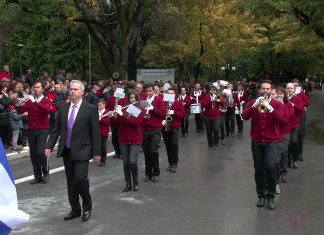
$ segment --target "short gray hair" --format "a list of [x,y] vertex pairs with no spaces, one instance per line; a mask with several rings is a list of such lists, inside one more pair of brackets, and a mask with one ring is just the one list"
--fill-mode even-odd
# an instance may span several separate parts
[[83,92],[85,88],[84,87],[83,81],[82,83],[80,80],[72,80],[70,83],[70,87],[71,85],[71,84],[75,83],[79,84],[81,92],[82,90]]

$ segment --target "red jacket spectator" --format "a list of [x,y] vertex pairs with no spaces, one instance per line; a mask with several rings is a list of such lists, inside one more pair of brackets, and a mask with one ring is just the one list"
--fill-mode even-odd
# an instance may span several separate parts
[[220,112],[219,110],[220,106],[220,102],[212,101],[211,96],[209,95],[205,95],[201,103],[202,107],[204,108],[203,115],[205,118],[210,119],[215,118],[219,118],[220,116]]
[[4,78],[8,78],[7,79],[9,83],[12,79],[11,75],[6,71],[4,69],[0,74],[0,83]]
[[51,110],[51,104],[50,100],[44,97],[38,102],[36,100],[34,103],[30,100],[27,101],[24,105],[19,108],[19,113],[29,112],[28,113],[28,128],[32,130],[37,130],[48,129],[49,127],[49,122],[48,117],[49,113]]
[[54,92],[51,92],[47,91],[46,94],[47,98],[50,100],[51,104],[51,111],[49,112],[56,112],[57,110],[55,101],[56,101]]
[[245,120],[252,118],[250,135],[253,141],[265,143],[271,142],[282,141],[282,137],[280,134],[280,125],[284,123],[283,120],[283,105],[278,101],[271,99],[270,104],[274,109],[271,113],[268,111],[264,113],[260,113],[257,108],[252,107],[256,99],[253,99],[245,109],[241,117]]

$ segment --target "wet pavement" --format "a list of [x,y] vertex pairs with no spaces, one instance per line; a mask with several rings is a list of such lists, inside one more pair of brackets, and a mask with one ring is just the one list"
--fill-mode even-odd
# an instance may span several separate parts
[[[289,169],[288,176],[288,183],[280,185],[282,193],[275,198],[277,209],[273,211],[263,208],[256,208],[257,199],[253,174],[253,163],[251,155],[249,133],[250,123],[245,121],[244,134],[228,138],[226,146],[220,146],[219,150],[208,150],[206,133],[194,133],[194,120],[189,121],[191,125],[189,136],[185,138],[180,138],[180,159],[177,173],[170,173],[166,171],[167,165],[167,158],[164,144],[161,140],[160,157],[161,174],[159,183],[148,182],[144,184],[144,157],[141,152],[138,160],[139,168],[140,188],[138,192],[122,193],[124,182],[122,167],[122,160],[109,158],[105,167],[99,167],[91,164],[89,175],[93,202],[93,215],[88,223],[82,223],[80,217],[69,222],[62,219],[70,210],[67,197],[65,173],[61,171],[51,174],[49,183],[45,185],[40,184],[32,186],[27,182],[17,184],[17,188],[20,208],[31,215],[30,222],[17,228],[12,234],[49,234],[163,234],[245,234],[249,235],[258,234],[324,234],[324,141],[321,137],[324,127],[320,121],[324,114],[324,92],[313,92],[311,97],[312,106],[309,110],[307,120],[308,127],[304,145],[304,162],[300,162],[298,170]],[[32,170],[29,158],[24,158],[10,161],[16,180],[31,175]],[[51,169],[62,166],[62,160],[53,156],[50,160]],[[113,151],[110,143],[108,152]]]

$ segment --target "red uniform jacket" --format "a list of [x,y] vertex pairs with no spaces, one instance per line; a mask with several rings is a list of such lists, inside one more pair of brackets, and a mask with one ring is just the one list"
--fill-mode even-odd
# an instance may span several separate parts
[[[171,124],[171,128],[181,127],[181,122],[182,120],[185,116],[185,112],[183,104],[177,100],[175,100],[169,109],[174,111],[174,113],[175,114],[171,115],[172,119]],[[165,101],[166,108],[167,110],[168,105],[167,101],[166,103]]]
[[50,100],[51,104],[51,111],[49,112],[56,112],[57,108],[56,109],[55,98],[55,94],[52,92],[48,92],[47,90],[46,94],[48,99]]
[[136,145],[140,145],[142,144],[143,132],[143,127],[144,115],[146,110],[142,108],[142,111],[138,117],[131,116],[130,117],[126,111],[123,111],[123,116],[118,116],[117,121],[119,124],[119,143],[122,144]]
[[[198,96],[198,103],[201,103],[203,99],[206,94],[205,92],[201,90],[201,94]],[[196,98],[197,100],[197,97],[196,97],[194,92],[196,91],[193,91],[191,95],[191,103],[193,104],[197,103]]]
[[165,118],[165,105],[162,99],[156,96],[155,96],[153,101],[151,104],[154,108],[154,109],[149,111],[150,118],[146,119],[144,119],[143,128],[143,130],[161,130],[162,126],[162,122]]
[[219,106],[220,114],[222,116],[226,115],[228,102],[228,96],[225,94],[223,94],[221,102]]
[[303,103],[304,108],[305,108],[309,107],[310,103],[309,104],[309,100],[305,92],[302,91],[297,95],[300,99],[301,97],[301,99]]
[[285,107],[283,108],[284,114],[284,122],[280,127],[280,131],[281,135],[287,134],[291,132],[291,119],[293,118],[294,114],[294,110],[292,104],[289,102],[288,102],[283,105]]
[[304,108],[302,100],[296,95],[295,95],[288,101],[294,104],[293,107],[294,111],[294,115],[291,120],[291,127],[294,128],[299,128],[300,121],[300,117],[304,115]]
[[[100,128],[100,132],[101,136],[108,137],[109,133],[110,120],[108,116],[106,116],[104,117],[99,120]],[[106,115],[108,112],[109,111],[105,109],[105,110],[102,115]]]
[[273,142],[282,141],[282,137],[280,134],[280,125],[284,123],[283,118],[283,104],[278,101],[271,99],[270,104],[274,110],[271,112],[259,113],[258,109],[251,106],[256,102],[254,98],[248,105],[243,112],[242,117],[245,120],[252,119],[251,126],[251,130],[250,135],[252,140],[255,141],[265,143]]
[[[243,91],[237,92],[239,91],[235,91],[233,94],[234,104],[237,109],[240,110],[240,104],[243,100],[246,105],[249,99],[249,97],[247,93],[248,92],[241,90]],[[243,107],[245,106],[244,104]]]
[[140,96],[140,100],[146,100],[147,98],[147,97],[146,93],[142,91],[139,95]]
[[185,113],[189,113],[190,112],[190,108],[191,102],[190,96],[186,95],[184,99],[183,100],[181,95],[179,95],[177,99],[183,106],[185,111]]
[[212,101],[210,95],[205,95],[201,103],[202,107],[204,108],[203,115],[205,118],[210,119],[215,118],[219,118],[220,116],[220,112],[219,110],[220,106],[220,102]]
[[35,130],[39,130],[48,129],[49,127],[48,115],[51,110],[51,104],[50,100],[44,97],[43,97],[41,101],[32,103],[32,101],[28,100],[24,105],[19,108],[18,112],[21,113],[28,112],[28,129]]

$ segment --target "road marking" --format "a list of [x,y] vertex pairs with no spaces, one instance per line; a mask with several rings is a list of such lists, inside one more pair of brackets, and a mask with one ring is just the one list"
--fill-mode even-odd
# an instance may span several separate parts
[[[34,175],[32,175],[18,179],[14,181],[16,185],[22,183],[29,181],[33,179],[34,179]],[[63,166],[56,168],[49,171],[49,174],[53,174],[64,170],[65,169],[64,166]],[[115,155],[115,152],[111,152],[107,154],[107,158],[108,157]],[[92,158],[89,162],[93,162]]]

